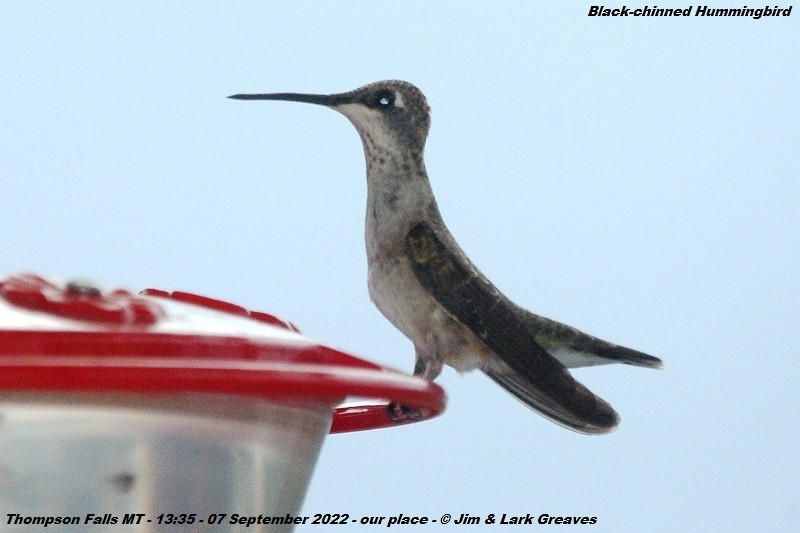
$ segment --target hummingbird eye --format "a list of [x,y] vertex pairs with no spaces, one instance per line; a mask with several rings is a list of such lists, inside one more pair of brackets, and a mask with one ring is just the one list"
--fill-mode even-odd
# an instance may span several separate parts
[[375,107],[387,109],[393,107],[395,100],[395,95],[393,91],[386,89],[382,89],[375,94]]

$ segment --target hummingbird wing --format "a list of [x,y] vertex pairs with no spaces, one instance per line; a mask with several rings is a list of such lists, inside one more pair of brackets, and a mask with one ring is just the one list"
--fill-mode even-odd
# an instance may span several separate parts
[[405,238],[405,247],[415,275],[423,286],[451,315],[475,334],[501,359],[503,363],[488,363],[483,370],[492,379],[516,397],[547,418],[570,429],[580,432],[594,434],[610,432],[619,424],[619,417],[612,407],[574,379],[565,367],[539,345],[515,312],[515,305],[496,288],[461,254],[455,253],[427,222],[420,222],[411,229]]

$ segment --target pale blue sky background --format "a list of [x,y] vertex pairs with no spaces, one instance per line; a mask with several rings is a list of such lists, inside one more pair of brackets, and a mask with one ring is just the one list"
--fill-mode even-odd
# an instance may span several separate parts
[[366,190],[361,144],[346,118],[314,105],[227,101],[232,93],[281,91],[340,92],[387,77],[411,80],[426,92],[434,114],[426,161],[444,218],[471,258],[506,294],[535,311],[665,359],[663,372],[617,366],[576,371],[577,377],[619,410],[623,424],[609,437],[587,437],[569,432],[532,413],[480,375],[445,371],[439,382],[449,393],[449,410],[436,420],[404,428],[334,436],[327,439],[302,513],[346,512],[352,515],[535,514],[598,516],[593,531],[795,530],[800,512],[800,395],[796,386],[800,375],[800,183],[800,7],[787,19],[602,19],[586,17],[589,3],[464,3],[456,8],[409,2],[288,2],[74,3],[3,1],[0,20],[0,271],[88,276],[111,285],[190,290],[280,315],[297,323],[306,334],[380,363],[407,370],[413,368],[413,347],[375,310],[367,295],[362,231]]

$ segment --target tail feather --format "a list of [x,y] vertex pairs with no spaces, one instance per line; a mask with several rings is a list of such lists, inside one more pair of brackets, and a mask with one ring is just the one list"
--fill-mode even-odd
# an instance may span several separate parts
[[519,306],[515,306],[514,311],[526,329],[544,349],[568,368],[573,368],[618,363],[649,368],[662,368],[663,362],[658,358],[648,354],[605,341],[570,326],[535,314]]
[[595,353],[599,356],[610,360],[614,362],[636,366],[658,369],[663,368],[663,361],[657,357],[635,350],[621,346],[608,343],[609,347],[600,347]]

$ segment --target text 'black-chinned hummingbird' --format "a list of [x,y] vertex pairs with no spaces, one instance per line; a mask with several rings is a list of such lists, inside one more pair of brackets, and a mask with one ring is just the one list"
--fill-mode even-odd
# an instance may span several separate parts
[[620,421],[614,409],[573,378],[567,368],[617,363],[656,368],[663,364],[658,358],[602,340],[519,307],[496,288],[472,263],[444,225],[425,169],[423,154],[430,123],[430,111],[423,93],[412,84],[401,81],[381,81],[346,93],[327,95],[287,93],[234,95],[229,98],[248,100],[282,100],[319,104],[340,112],[352,122],[361,137],[366,156],[368,189],[366,223],[366,244],[368,263],[368,286],[371,299],[388,320],[414,343],[416,354],[415,374],[434,380],[446,363],[461,373],[478,368],[498,384],[543,416],[569,429],[588,434],[603,434],[614,430]]

